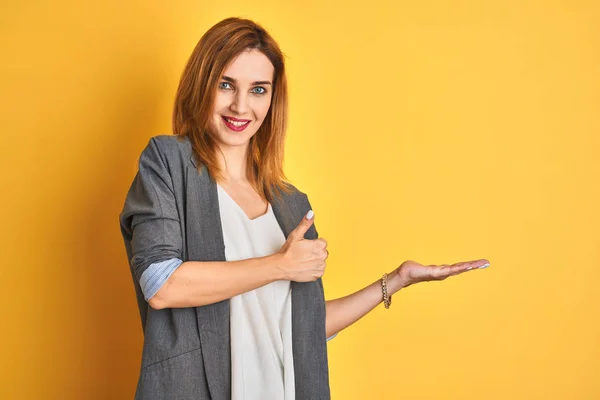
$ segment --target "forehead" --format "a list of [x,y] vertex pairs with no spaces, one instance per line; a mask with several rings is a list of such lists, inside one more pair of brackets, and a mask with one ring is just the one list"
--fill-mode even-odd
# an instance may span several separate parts
[[263,53],[256,49],[250,49],[241,53],[228,64],[224,71],[223,75],[233,78],[240,82],[250,82],[268,80],[273,80],[274,68],[271,62]]

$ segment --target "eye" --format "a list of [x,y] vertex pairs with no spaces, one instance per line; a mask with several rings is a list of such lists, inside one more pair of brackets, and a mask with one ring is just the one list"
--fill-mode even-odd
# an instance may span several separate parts
[[228,87],[223,87],[226,85],[230,87],[231,87],[231,84],[227,82],[220,82],[218,86],[220,90],[221,89],[228,89]]
[[[252,89],[253,93],[258,94],[262,94],[266,93],[266,89],[263,87],[257,86],[259,87],[256,87]],[[260,91],[255,91],[258,89]]]

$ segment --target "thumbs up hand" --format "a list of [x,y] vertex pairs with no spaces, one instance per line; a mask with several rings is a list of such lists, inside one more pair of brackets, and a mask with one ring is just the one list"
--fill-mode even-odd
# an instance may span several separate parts
[[282,279],[291,281],[304,282],[315,281],[324,274],[328,253],[326,240],[322,238],[311,240],[304,239],[304,235],[314,222],[314,213],[311,209],[304,217],[297,227],[290,233],[286,241],[277,254],[278,258],[277,266],[282,274]]

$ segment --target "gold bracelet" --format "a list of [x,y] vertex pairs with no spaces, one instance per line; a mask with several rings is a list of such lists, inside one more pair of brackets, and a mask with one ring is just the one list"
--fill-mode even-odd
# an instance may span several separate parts
[[384,273],[381,279],[382,290],[383,298],[383,302],[386,309],[390,309],[389,308],[391,304],[392,298],[391,294],[388,298],[387,287],[387,273]]

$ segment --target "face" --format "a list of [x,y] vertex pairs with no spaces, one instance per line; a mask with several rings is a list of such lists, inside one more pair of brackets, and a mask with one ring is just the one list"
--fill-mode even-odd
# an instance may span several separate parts
[[257,131],[266,117],[271,103],[274,69],[269,59],[262,53],[255,49],[243,52],[230,62],[226,68],[218,84],[214,105],[209,124],[210,131],[216,134],[220,147],[226,147],[243,146],[247,148],[250,139]]

